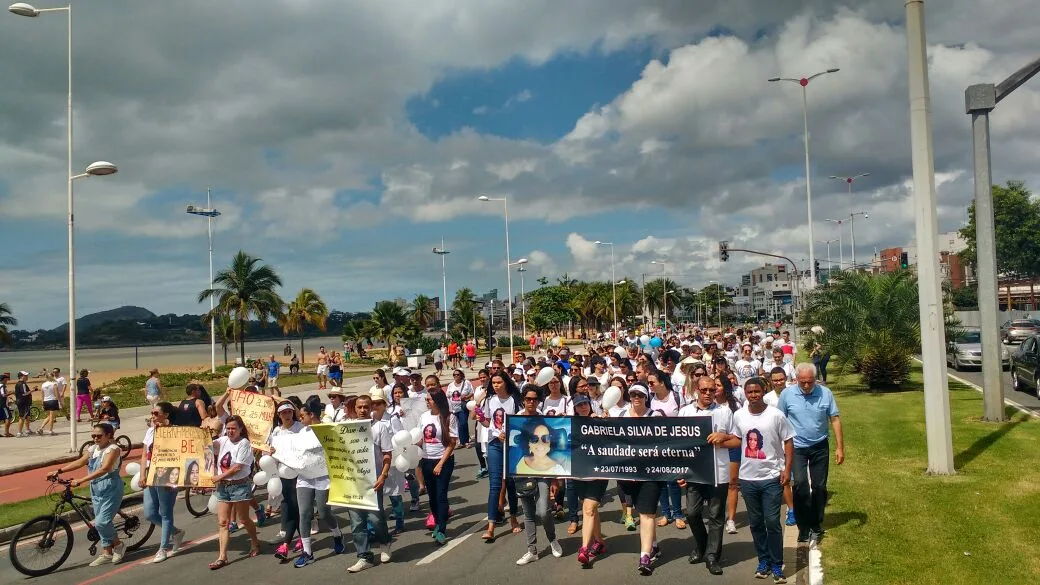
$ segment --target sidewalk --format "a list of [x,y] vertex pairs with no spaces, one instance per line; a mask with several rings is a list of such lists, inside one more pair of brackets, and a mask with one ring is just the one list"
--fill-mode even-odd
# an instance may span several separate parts
[[[78,446],[89,439],[89,423],[85,421],[77,425],[77,443],[75,453],[70,450],[70,423],[62,417],[55,425],[55,436],[48,435],[19,438],[0,438],[0,451],[2,458],[0,465],[0,477],[16,474],[25,471],[64,463],[78,458]],[[149,405],[120,410],[121,426],[116,435],[127,435],[135,445],[139,445],[147,429],[150,410]],[[284,397],[295,396],[304,399],[313,394],[319,394],[322,398],[323,402],[327,402],[327,394],[317,391],[317,381],[280,389]],[[348,394],[367,392],[372,383],[369,376],[344,380],[343,391]],[[39,428],[40,420],[32,424],[35,431]],[[171,401],[176,405],[179,400]]]

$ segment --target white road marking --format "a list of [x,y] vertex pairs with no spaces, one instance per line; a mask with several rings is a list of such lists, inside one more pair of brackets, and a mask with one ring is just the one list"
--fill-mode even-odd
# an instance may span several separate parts
[[[1035,418],[1040,418],[1040,414],[1013,400],[1006,398],[1003,401],[1008,405],[1023,413]],[[981,393],[985,390],[980,386],[964,378],[948,372],[948,377],[956,381],[972,388]],[[914,358],[916,361],[921,362],[919,358]]]
[[478,530],[487,526],[478,521],[472,528],[465,533],[453,539],[445,545],[417,562],[416,565],[425,565],[430,564],[448,553],[470,537]]

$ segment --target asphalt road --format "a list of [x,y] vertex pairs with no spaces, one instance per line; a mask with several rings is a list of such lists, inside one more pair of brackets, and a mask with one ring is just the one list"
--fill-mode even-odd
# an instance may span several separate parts
[[[1002,371],[1001,373],[1005,399],[1012,402],[1017,406],[1040,413],[1040,400],[1035,393],[1017,391],[1012,388],[1010,372]],[[960,371],[954,371],[952,367],[947,369],[949,374],[965,380],[980,387],[983,387],[983,377],[980,369],[964,369]],[[1008,346],[1013,352],[1018,346]]]
[[[565,555],[560,560],[549,555],[544,535],[539,527],[539,545],[543,553],[538,562],[520,568],[514,563],[525,551],[525,536],[508,534],[508,530],[499,529],[497,542],[488,545],[478,538],[486,519],[487,480],[474,481],[476,467],[473,449],[460,450],[450,495],[451,506],[456,515],[449,521],[448,545],[437,547],[423,526],[428,505],[423,495],[423,513],[409,515],[405,531],[393,544],[393,561],[353,576],[344,571],[357,560],[350,543],[345,554],[337,557],[331,554],[331,537],[324,531],[314,537],[317,562],[299,570],[272,557],[278,526],[271,523],[260,530],[265,555],[254,559],[247,558],[248,540],[242,529],[231,537],[231,564],[214,574],[206,565],[216,557],[215,516],[192,518],[180,500],[176,506],[178,525],[187,531],[186,549],[156,567],[150,563],[159,539],[156,531],[140,551],[129,554],[123,564],[90,568],[84,530],[77,526],[75,546],[70,558],[55,573],[30,580],[39,585],[93,584],[120,585],[181,585],[219,579],[252,584],[282,583],[303,577],[319,584],[325,579],[346,580],[358,583],[432,583],[529,584],[548,577],[554,583],[595,581],[602,584],[629,583],[641,579],[637,572],[638,532],[627,532],[617,521],[621,513],[616,498],[605,504],[603,527],[609,551],[590,570],[582,570],[575,559],[581,535],[566,536],[567,522],[557,522],[557,530]],[[691,578],[721,585],[752,582],[756,562],[742,502],[737,518],[739,534],[725,535],[723,551],[724,576],[711,577],[703,565],[691,566],[686,560],[693,540],[688,530],[677,530],[673,524],[657,530],[663,553],[652,578],[662,582],[688,582]],[[29,582],[11,566],[6,548],[0,550],[0,584]],[[794,570],[796,549],[785,549],[789,577]],[[342,526],[348,526],[345,513],[337,513]],[[793,541],[788,528],[787,542]]]

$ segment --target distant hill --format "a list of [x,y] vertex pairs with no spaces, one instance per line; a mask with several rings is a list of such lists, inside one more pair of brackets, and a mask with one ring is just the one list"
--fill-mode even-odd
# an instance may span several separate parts
[[[147,309],[141,307],[131,306],[123,306],[118,308],[95,313],[81,317],[76,320],[77,326],[77,332],[85,332],[92,328],[107,322],[126,321],[144,321],[155,318],[157,316]],[[67,331],[68,324],[67,322],[51,331],[58,332]]]

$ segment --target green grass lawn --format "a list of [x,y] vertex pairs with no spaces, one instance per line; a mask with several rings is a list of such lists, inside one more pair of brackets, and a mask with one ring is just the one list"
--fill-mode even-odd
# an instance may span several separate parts
[[846,462],[840,467],[831,464],[829,482],[832,493],[824,524],[828,534],[822,544],[825,582],[846,585],[871,584],[983,584],[987,585],[1036,583],[1040,576],[1040,557],[1035,553],[1040,537],[1040,421],[1008,408],[1009,422],[1001,424],[982,422],[982,394],[950,380],[950,400],[956,475],[942,478],[925,475],[927,461],[920,365],[915,366],[905,392],[871,394],[854,375],[834,376],[829,384],[839,401],[846,445]]

